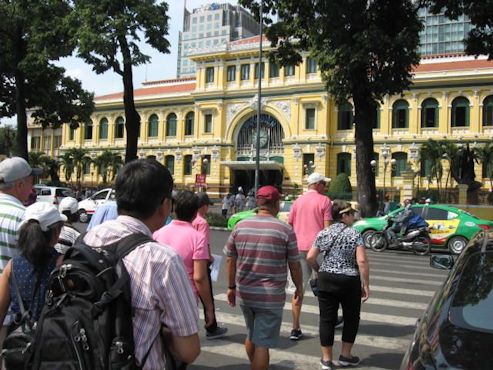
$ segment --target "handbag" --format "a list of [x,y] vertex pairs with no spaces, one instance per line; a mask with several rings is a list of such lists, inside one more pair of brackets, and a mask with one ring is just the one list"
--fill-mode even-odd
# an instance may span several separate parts
[[[314,296],[318,296],[319,290],[318,281],[318,277],[314,277],[316,278],[311,278],[309,281],[310,287],[314,295]],[[340,232],[337,238],[334,239],[329,248],[325,251],[324,252],[324,261],[326,257],[328,253],[328,252],[339,238],[343,235],[343,231],[349,226],[346,225]]]
[[[29,307],[26,311],[18,286],[12,264],[12,270],[11,275],[14,289],[18,300],[21,313],[18,315],[9,329],[10,333],[6,337],[3,343],[3,348],[1,352],[1,356],[3,359],[5,368],[8,370],[18,370],[27,369],[27,366],[30,356],[35,333],[35,323],[32,317],[31,307]],[[32,307],[35,295],[39,287],[41,278],[38,276],[32,293],[31,304]]]

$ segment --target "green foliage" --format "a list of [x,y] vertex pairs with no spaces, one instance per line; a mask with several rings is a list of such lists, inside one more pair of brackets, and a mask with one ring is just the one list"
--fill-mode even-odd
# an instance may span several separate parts
[[[373,145],[372,128],[375,124],[378,101],[382,101],[385,95],[394,95],[400,93],[411,85],[412,67],[420,62],[417,50],[419,43],[419,32],[422,27],[417,15],[417,8],[413,1],[363,0],[341,1],[269,0],[262,2],[267,26],[266,33],[273,48],[268,57],[283,66],[301,63],[303,51],[316,60],[327,90],[339,104],[352,98],[354,104],[355,116],[356,167],[358,193],[362,216],[375,215],[377,208],[375,182],[374,174],[369,164],[373,157]],[[258,0],[240,0],[239,3],[251,9],[258,17],[260,13]],[[280,19],[278,23],[273,23],[273,17]]]
[[493,57],[493,28],[492,5],[491,1],[479,0],[421,0],[422,5],[426,6],[431,5],[431,10],[437,14],[444,12],[446,16],[455,19],[464,14],[470,19],[473,26],[465,40],[466,52],[472,55],[488,55],[491,60]]
[[103,184],[104,183],[105,185],[108,181],[108,176],[110,176],[110,180],[113,181],[119,169],[123,164],[121,157],[116,153],[109,150],[105,150],[92,161],[96,167],[99,175],[101,175]]
[[227,219],[222,216],[221,214],[213,213],[208,213],[205,218],[209,224],[209,226],[218,227],[227,227]]
[[15,150],[14,148],[16,140],[16,130],[13,128],[9,126],[4,126],[6,127],[0,127],[0,154],[6,155],[8,156],[12,154]]
[[[89,150],[81,148],[71,148],[66,151],[62,157],[62,161],[63,161],[69,166],[67,174],[67,167],[66,170],[65,175],[67,182],[71,177],[74,171],[79,188],[82,176],[83,167],[88,158],[87,155]],[[67,177],[68,173],[71,175]]]
[[489,192],[487,198],[488,204],[493,205],[493,192]]
[[27,109],[31,110],[35,123],[56,127],[66,122],[75,125],[88,119],[93,109],[93,95],[83,90],[78,80],[64,76],[65,70],[52,64],[60,58],[71,55],[75,45],[71,37],[70,26],[67,19],[71,12],[70,3],[66,0],[47,0],[31,2],[15,0],[0,3],[0,63],[1,67],[0,76],[0,117],[11,117],[17,114],[17,141],[16,154],[28,159],[27,130]]
[[99,74],[111,70],[123,77],[124,99],[127,140],[125,162],[137,158],[137,143],[140,124],[140,118],[135,107],[133,94],[132,67],[149,62],[150,57],[141,52],[139,45],[142,35],[147,44],[163,53],[169,53],[169,43],[165,37],[168,33],[168,5],[164,2],[157,3],[153,0],[128,0],[124,1],[104,0],[74,0],[74,9],[70,21],[73,26],[73,30],[78,41],[78,55],[93,66],[93,70]]
[[330,182],[327,194],[331,199],[352,200],[352,188],[349,177],[346,173],[339,173],[335,178],[335,179]]

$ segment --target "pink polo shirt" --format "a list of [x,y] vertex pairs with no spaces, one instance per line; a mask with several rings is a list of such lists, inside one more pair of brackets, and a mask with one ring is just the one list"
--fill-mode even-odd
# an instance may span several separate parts
[[324,221],[332,220],[332,203],[330,198],[317,192],[316,190],[310,189],[296,200],[292,206],[288,218],[288,223],[292,225],[295,232],[299,250],[302,251],[308,251],[312,246],[318,233],[324,229]]
[[173,220],[171,223],[154,232],[153,237],[156,241],[169,246],[175,250],[182,259],[189,277],[193,289],[196,294],[198,293],[193,279],[193,272],[194,260],[209,260],[208,243],[204,234],[195,229],[190,222],[188,222],[177,220]]

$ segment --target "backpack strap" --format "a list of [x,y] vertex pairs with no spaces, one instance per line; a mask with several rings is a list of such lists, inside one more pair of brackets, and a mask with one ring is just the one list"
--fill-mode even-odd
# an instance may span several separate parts
[[35,285],[32,292],[30,305],[28,309],[26,310],[18,285],[17,280],[15,276],[14,266],[14,262],[12,259],[12,265],[11,274],[13,286],[15,291],[19,306],[21,313],[21,318],[18,324],[24,324],[26,320],[31,319],[32,315],[31,309],[34,303],[34,298],[40,286],[41,280],[40,273],[36,273],[36,278]]
[[[116,268],[119,277],[110,289],[103,293],[99,301],[95,303],[92,310],[93,316],[96,316],[103,311],[105,305],[110,303],[124,292],[124,288],[127,284],[129,280],[128,272],[124,271],[118,271],[121,268],[117,262]],[[146,242],[154,241],[153,239],[142,233],[136,233],[123,238],[117,243],[106,249],[115,253],[118,261],[120,261],[138,246]]]

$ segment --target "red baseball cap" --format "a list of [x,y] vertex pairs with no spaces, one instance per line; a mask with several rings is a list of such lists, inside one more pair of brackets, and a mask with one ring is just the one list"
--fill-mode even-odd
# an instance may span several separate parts
[[277,188],[273,186],[269,185],[259,188],[256,196],[257,200],[257,202],[260,200],[265,200],[270,202],[274,202],[280,200],[281,196]]

